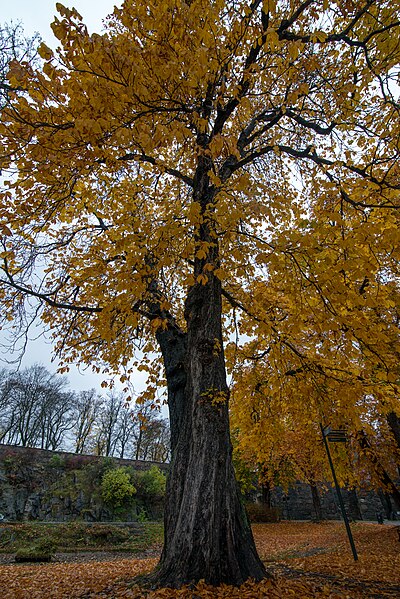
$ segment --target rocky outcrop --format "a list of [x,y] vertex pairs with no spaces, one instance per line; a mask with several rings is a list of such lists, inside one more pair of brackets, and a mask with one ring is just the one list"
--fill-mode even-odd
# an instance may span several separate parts
[[[14,521],[36,520],[45,521],[67,521],[77,519],[89,521],[108,521],[116,519],[136,520],[140,511],[144,509],[148,517],[156,519],[162,516],[162,506],[159,501],[154,501],[138,496],[131,507],[116,513],[105,505],[101,498],[100,483],[102,476],[112,460],[116,466],[128,466],[137,471],[149,469],[155,463],[149,462],[75,454],[66,452],[58,452],[15,446],[0,445],[0,512],[5,520]],[[168,469],[166,464],[156,464],[162,470]]]

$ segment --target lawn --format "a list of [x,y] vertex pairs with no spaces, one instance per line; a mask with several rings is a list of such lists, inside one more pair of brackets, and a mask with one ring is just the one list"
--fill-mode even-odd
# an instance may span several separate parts
[[[125,598],[146,599],[194,599],[229,598],[236,599],[281,598],[292,597],[296,599],[319,597],[356,599],[400,596],[400,546],[397,526],[359,523],[351,525],[359,555],[359,561],[355,563],[351,554],[343,524],[336,522],[329,522],[317,524],[306,522],[283,522],[271,524],[255,524],[253,528],[258,551],[274,578],[257,584],[250,582],[237,589],[227,586],[214,588],[201,584],[192,590],[184,589],[177,591],[164,589],[146,593],[132,583],[133,577],[154,567],[157,561],[155,557],[143,559],[140,552],[128,559],[120,554],[101,554],[101,560],[96,560],[96,552],[76,553],[76,561],[62,561],[62,554],[57,554],[56,561],[49,564],[23,565],[9,563],[0,566],[0,596],[6,599],[78,599],[120,599]],[[157,534],[141,544],[144,551],[159,549]]]
[[117,552],[140,553],[151,551],[160,552],[163,535],[163,525],[157,522],[129,523],[88,523],[80,521],[66,523],[41,523],[37,522],[0,524],[0,562],[2,556],[24,550],[33,546],[51,546],[54,552],[80,552]]

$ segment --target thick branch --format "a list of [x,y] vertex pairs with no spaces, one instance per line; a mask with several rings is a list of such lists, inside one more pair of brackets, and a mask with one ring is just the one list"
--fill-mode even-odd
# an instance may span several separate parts
[[317,123],[308,120],[304,118],[293,110],[290,109],[286,109],[286,116],[287,116],[306,128],[313,130],[320,135],[327,135],[331,134],[336,125],[335,121],[326,127],[323,127]]
[[55,292],[47,293],[42,293],[16,283],[11,276],[3,269],[9,280],[0,279],[0,283],[1,283],[16,290],[25,295],[39,299],[51,306],[56,308],[72,310],[76,312],[97,313],[102,311],[102,307],[96,307],[84,306],[62,302],[52,299]]
[[129,153],[121,157],[117,160],[124,161],[135,160],[139,162],[146,162],[158,167],[165,172],[183,181],[192,188],[193,186],[193,179],[182,173],[177,169],[171,168],[159,163],[155,158],[143,154]]

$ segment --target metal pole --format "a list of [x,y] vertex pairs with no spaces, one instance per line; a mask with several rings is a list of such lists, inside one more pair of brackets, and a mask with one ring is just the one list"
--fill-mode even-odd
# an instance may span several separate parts
[[323,427],[320,422],[320,426],[323,439],[329,462],[333,478],[338,499],[346,529],[350,545],[353,553],[354,561],[358,561],[358,557],[351,530],[348,518],[346,513],[344,504],[339,485],[336,476],[333,463],[330,452],[329,447]]

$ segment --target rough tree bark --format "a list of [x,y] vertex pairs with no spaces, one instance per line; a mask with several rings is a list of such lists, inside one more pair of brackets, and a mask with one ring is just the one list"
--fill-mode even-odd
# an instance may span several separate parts
[[347,493],[348,506],[349,510],[349,515],[352,520],[363,520],[362,515],[358,498],[357,493],[355,489],[349,489]]
[[315,513],[316,521],[319,522],[323,519],[321,502],[319,490],[317,485],[315,481],[310,481],[309,484],[311,492],[312,498],[313,506]]
[[228,399],[221,329],[221,297],[218,280],[214,277],[209,284],[197,286],[191,292],[187,302],[187,314],[188,334],[172,329],[158,334],[158,340],[163,354],[167,379],[170,411],[172,460],[167,486],[167,497],[165,511],[165,543],[159,567],[152,580],[155,585],[176,587],[203,579],[212,584],[228,583],[238,585],[250,578],[261,579],[267,574],[257,554],[248,520],[241,502],[231,460],[232,449],[229,432]]
[[[210,272],[206,284],[196,283],[189,291],[185,306],[186,334],[172,322],[167,331],[158,333],[157,337],[163,355],[167,380],[172,442],[172,456],[166,493],[164,547],[158,568],[149,581],[154,585],[176,587],[204,579],[208,583],[216,585],[222,583],[239,585],[249,578],[259,580],[266,576],[266,571],[257,554],[250,526],[241,500],[232,465],[232,448],[230,439],[228,405],[229,391],[227,386],[221,324],[222,306],[221,281]],[[201,274],[205,263],[219,264],[218,245],[210,230],[211,224],[205,224],[200,227],[197,241],[208,241],[211,245],[207,258],[203,260],[196,258],[194,266],[195,279]],[[194,199],[200,203],[204,214],[212,199],[207,174],[210,167],[200,161]]]
[[269,481],[264,481],[261,486],[261,502],[269,508],[273,507],[272,506],[271,487]]
[[400,418],[396,413],[392,411],[387,414],[387,421],[399,449],[400,449]]
[[393,516],[393,505],[392,507],[391,497],[389,493],[385,493],[380,488],[378,491],[378,495],[380,499],[383,509],[385,513],[385,518],[389,520],[391,520]]
[[[392,411],[387,414],[387,421],[396,443],[400,452],[400,417],[396,413]],[[397,455],[397,468],[400,477],[400,462],[399,455]],[[396,460],[396,455],[395,458]]]

